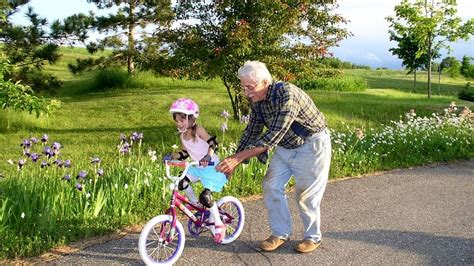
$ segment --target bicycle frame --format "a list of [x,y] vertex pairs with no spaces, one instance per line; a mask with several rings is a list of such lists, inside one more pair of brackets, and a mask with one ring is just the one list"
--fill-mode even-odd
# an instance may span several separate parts
[[[207,226],[211,226],[215,223],[207,222],[205,220],[205,216],[204,214],[207,208],[196,205],[189,201],[184,195],[180,194],[178,187],[178,183],[186,174],[189,167],[199,164],[197,162],[173,161],[165,161],[166,169],[166,174],[168,178],[174,181],[173,186],[173,192],[172,197],[170,201],[170,206],[165,213],[172,216],[171,233],[166,237],[166,241],[170,242],[175,230],[177,218],[177,208],[185,215],[190,219],[199,227],[202,227],[204,223]],[[174,166],[184,168],[183,172],[180,177],[171,176],[170,171],[170,166]],[[231,222],[235,218],[226,212],[224,212],[219,208],[220,212],[224,215],[226,219],[222,222]],[[190,211],[195,210],[202,214],[199,219]]]

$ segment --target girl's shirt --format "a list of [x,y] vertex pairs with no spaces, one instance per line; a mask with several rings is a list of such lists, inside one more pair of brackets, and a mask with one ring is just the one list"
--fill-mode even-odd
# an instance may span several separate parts
[[[180,134],[180,139],[183,146],[186,150],[190,156],[193,161],[198,161],[202,159],[208,152],[209,148],[209,144],[198,136],[197,135],[195,140],[192,139],[186,140],[183,138],[183,134]],[[220,161],[219,160],[218,156],[215,154],[211,156],[211,161],[216,162]]]

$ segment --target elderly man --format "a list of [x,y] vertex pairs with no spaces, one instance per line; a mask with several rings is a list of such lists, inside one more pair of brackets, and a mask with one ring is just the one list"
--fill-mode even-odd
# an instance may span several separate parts
[[[245,94],[251,102],[251,110],[249,122],[242,136],[236,153],[220,162],[216,169],[230,176],[239,164],[254,156],[258,158],[260,162],[265,163],[268,157],[268,150],[274,148],[274,153],[263,181],[264,200],[268,213],[272,236],[260,243],[260,248],[264,251],[274,251],[288,240],[292,232],[292,221],[285,192],[285,186],[293,175],[295,179],[295,186],[300,215],[304,225],[304,231],[303,240],[295,246],[296,251],[303,253],[314,251],[321,244],[320,215],[320,205],[327,182],[331,157],[331,144],[324,116],[317,108],[311,98],[303,91],[291,83],[272,82],[272,77],[264,63],[256,61],[248,61],[238,70],[238,75]],[[264,133],[263,127],[268,128]]]

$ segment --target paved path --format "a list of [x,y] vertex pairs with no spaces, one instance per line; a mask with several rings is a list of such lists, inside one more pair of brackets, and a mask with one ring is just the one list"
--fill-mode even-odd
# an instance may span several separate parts
[[[208,235],[195,239],[187,236],[185,250],[177,265],[280,265],[349,264],[474,264],[474,159],[450,164],[444,164],[391,171],[378,175],[332,182],[328,185],[322,205],[323,244],[319,250],[309,254],[299,254],[292,249],[302,235],[301,222],[297,214],[294,193],[288,193],[293,216],[295,229],[291,240],[280,249],[272,253],[258,252],[255,247],[270,234],[267,224],[267,215],[261,199],[244,203],[247,217],[244,231],[238,240],[229,245],[215,246]],[[124,264],[133,265],[142,264],[137,250],[138,234],[131,234],[120,239],[86,248],[51,262],[53,264],[93,264],[97,265]]]

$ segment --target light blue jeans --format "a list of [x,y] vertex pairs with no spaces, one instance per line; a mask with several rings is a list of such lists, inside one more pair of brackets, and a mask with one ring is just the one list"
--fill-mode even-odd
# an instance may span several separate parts
[[304,144],[297,148],[293,149],[288,149],[278,146],[275,150],[265,177],[263,181],[264,202],[268,211],[270,226],[272,231],[272,235],[281,238],[287,238],[291,235],[292,229],[292,221],[285,192],[285,188],[292,175],[295,179],[295,190],[300,214],[304,227],[304,232],[303,239],[307,239],[315,241],[321,240],[320,217],[320,205],[328,179],[331,157],[331,144],[330,137],[327,130],[324,130],[308,138]]

